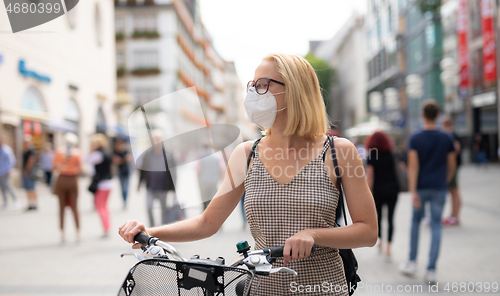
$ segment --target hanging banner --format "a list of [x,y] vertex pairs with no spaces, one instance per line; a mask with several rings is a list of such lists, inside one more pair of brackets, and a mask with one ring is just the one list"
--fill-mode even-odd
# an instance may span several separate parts
[[483,48],[483,73],[485,86],[487,87],[492,84],[496,83],[497,75],[496,73],[495,34],[493,16],[493,7],[494,5],[493,0],[481,0],[481,16],[482,26]]
[[460,69],[459,71],[460,81],[459,85],[460,93],[463,97],[467,95],[471,80],[470,79],[470,64],[467,35],[468,21],[468,0],[460,0],[459,3],[457,23],[458,51],[458,56]]
[[27,120],[24,120],[23,123],[23,133],[26,134],[31,134],[32,130],[32,126],[31,121]]
[[34,121],[33,124],[33,134],[38,137],[41,136],[42,132],[42,127],[40,122],[36,121]]

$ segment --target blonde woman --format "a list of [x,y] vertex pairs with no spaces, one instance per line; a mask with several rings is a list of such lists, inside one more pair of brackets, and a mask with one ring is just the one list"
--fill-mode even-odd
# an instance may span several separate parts
[[54,172],[59,174],[55,184],[54,193],[58,196],[59,202],[59,216],[61,235],[61,242],[65,242],[64,223],[65,206],[69,206],[74,216],[77,233],[76,234],[76,240],[80,241],[80,222],[78,206],[78,177],[81,173],[81,153],[78,147],[78,136],[72,133],[66,133],[64,137],[65,145],[56,150],[52,165]]
[[[238,146],[231,156],[229,163],[233,180],[226,176],[220,189],[205,211],[197,217],[161,227],[149,228],[136,221],[128,221],[120,227],[120,234],[127,242],[134,243],[133,236],[142,231],[166,241],[177,242],[199,240],[215,234],[237,205],[242,195],[246,191],[245,204],[246,214],[256,249],[284,245],[285,257],[272,264],[277,267],[285,265],[297,271],[298,277],[280,272],[267,277],[262,277],[258,295],[291,295],[294,285],[320,285],[325,282],[339,288],[346,284],[342,262],[337,249],[373,246],[377,239],[377,223],[374,202],[365,178],[361,160],[354,145],[346,139],[335,138],[334,142],[348,207],[353,223],[347,227],[334,228],[334,224],[339,193],[329,142],[325,134],[327,130],[327,117],[317,77],[311,65],[300,56],[281,54],[273,54],[266,57],[256,69],[254,79],[248,85],[245,107],[250,120],[265,130],[266,135],[258,144],[247,171],[246,164],[253,142],[247,142]],[[347,289],[341,290],[336,295],[348,295]],[[232,181],[240,186],[230,190]],[[312,246],[316,244],[316,251],[311,255]],[[139,244],[134,244],[132,248],[139,248]]]
[[[109,211],[107,206],[107,202],[112,186],[112,181],[111,168],[112,160],[108,153],[104,150],[108,147],[108,141],[105,135],[100,133],[94,134],[91,139],[91,153],[86,158],[86,162],[92,164],[94,167],[94,173],[92,179],[92,184],[89,188],[90,191],[94,193],[95,206],[103,224],[104,232],[103,237],[108,237],[109,233]],[[90,187],[94,187],[92,190]]]

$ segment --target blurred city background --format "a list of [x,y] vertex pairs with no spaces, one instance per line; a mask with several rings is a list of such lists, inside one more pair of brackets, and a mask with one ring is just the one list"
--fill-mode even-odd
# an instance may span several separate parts
[[[11,147],[15,165],[6,172],[0,172],[10,182],[15,198],[8,193],[0,207],[0,295],[111,295],[117,291],[127,271],[135,261],[131,258],[120,259],[118,254],[130,248],[117,234],[117,229],[125,220],[134,219],[146,222],[152,213],[159,216],[164,206],[147,204],[146,189],[139,187],[140,174],[132,161],[125,164],[129,167],[128,202],[122,196],[119,164],[115,163],[109,201],[111,229],[102,236],[101,223],[89,187],[92,166],[85,163],[79,182],[80,239],[76,237],[72,217],[66,213],[66,236],[64,242],[60,238],[58,200],[50,190],[54,185],[46,181],[40,161],[47,152],[65,145],[65,133],[76,133],[82,157],[91,153],[92,134],[101,133],[108,139],[107,151],[112,153],[122,140],[129,143],[128,120],[134,110],[162,96],[195,86],[204,116],[188,110],[176,116],[180,125],[230,124],[239,127],[243,141],[259,138],[259,130],[248,121],[243,106],[247,80],[253,79],[253,73],[240,73],[244,59],[222,57],[216,37],[232,39],[220,31],[210,32],[202,20],[233,32],[239,23],[224,23],[225,15],[249,12],[256,23],[266,23],[266,18],[259,19],[258,11],[267,9],[261,0],[256,6],[249,2],[224,6],[221,1],[173,0],[84,0],[58,19],[13,35],[4,5],[0,9],[0,145]],[[404,154],[407,137],[421,126],[420,105],[426,98],[437,100],[443,114],[452,117],[454,131],[460,142],[463,168],[459,178],[463,201],[463,224],[458,228],[444,230],[441,279],[448,281],[498,282],[500,271],[496,257],[500,216],[499,184],[500,130],[498,95],[500,88],[498,41],[500,37],[500,6],[497,0],[365,0],[357,11],[339,1],[330,1],[330,5],[342,7],[346,22],[336,27],[323,26],[328,33],[323,41],[311,36],[300,49],[290,48],[285,52],[305,56],[317,71],[329,116],[337,128],[332,133],[346,137],[359,146],[373,131],[382,130],[391,135],[400,154]],[[423,282],[398,276],[396,263],[406,261],[411,208],[408,193],[401,193],[396,215],[397,224],[392,262],[385,262],[375,249],[359,249],[360,275],[365,282],[410,284]],[[234,258],[236,242],[252,239],[239,205],[219,233],[207,240],[176,245],[186,258],[197,253],[203,256]],[[40,173],[35,172],[37,202],[31,205],[22,184],[25,135],[30,135],[32,148]],[[256,30],[239,32],[250,41],[245,46],[259,52],[269,41],[260,42],[259,35],[278,34],[293,36],[284,25],[266,29],[255,23]],[[195,200],[205,201],[198,187],[191,184],[200,168],[193,165],[176,173]],[[178,219],[193,217],[204,209],[201,204],[185,208],[176,214]],[[283,10],[265,13],[267,19],[286,13],[286,7],[306,4],[294,1],[277,1]],[[311,0],[307,5],[310,11],[325,9]],[[296,22],[311,31],[306,17]],[[267,53],[249,59],[258,62]],[[474,162],[481,162],[481,170],[474,166]],[[175,207],[175,200],[168,203],[168,208]]]

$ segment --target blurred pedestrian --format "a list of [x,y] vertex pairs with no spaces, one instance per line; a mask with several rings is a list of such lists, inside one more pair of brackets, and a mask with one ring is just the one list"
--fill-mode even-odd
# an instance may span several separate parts
[[7,145],[3,142],[3,137],[0,133],[0,188],[2,192],[4,202],[3,204],[3,208],[6,208],[8,204],[7,195],[8,194],[12,195],[11,196],[14,207],[17,207],[18,203],[16,195],[10,184],[10,174],[12,170],[16,164],[16,160],[15,156],[11,147]]
[[130,174],[129,165],[131,161],[131,156],[126,146],[126,141],[123,139],[117,139],[114,144],[114,148],[113,161],[117,166],[117,171],[121,189],[123,201],[123,209],[125,210],[127,206],[127,202],[129,183]]
[[482,167],[485,169],[487,168],[487,146],[481,134],[480,133],[476,133],[474,138],[473,147],[474,159],[476,166],[478,169]]
[[45,176],[45,180],[46,184],[50,187],[51,185],[53,166],[52,168],[54,156],[55,153],[52,146],[52,143],[49,142],[45,144],[44,151],[41,156],[40,160],[40,164],[41,168],[43,171]]
[[32,136],[26,133],[23,138],[23,149],[22,176],[23,188],[27,191],[28,201],[28,208],[25,210],[27,211],[37,210],[37,194],[35,190],[35,173],[36,155],[33,146]]
[[382,209],[386,204],[387,208],[388,230],[387,241],[385,250],[385,254],[389,259],[391,255],[391,245],[394,229],[393,219],[399,191],[400,191],[396,174],[395,165],[398,165],[392,151],[394,147],[393,143],[388,134],[381,131],[376,131],[366,139],[365,145],[368,157],[367,160],[366,172],[368,183],[374,198],[377,212],[378,224],[379,249],[382,251],[383,246],[381,222],[383,217],[382,213]]
[[[161,207],[162,224],[167,224],[179,220],[183,218],[179,211],[175,212],[167,207],[167,195],[169,192],[175,192],[176,168],[174,157],[171,153],[164,151],[161,144],[164,139],[163,134],[161,130],[152,130],[153,143],[157,143],[152,149],[146,152],[141,160],[139,160],[138,165],[141,169],[141,174],[138,186],[138,190],[142,183],[146,183],[147,193],[147,209],[150,227],[156,226],[153,211],[154,200],[159,200]],[[174,203],[176,207],[176,197],[173,193]],[[168,167],[166,165],[167,161]]]
[[105,135],[101,133],[96,133],[91,138],[91,153],[86,157],[85,161],[93,165],[94,167],[94,172],[89,190],[95,191],[94,195],[95,205],[97,211],[101,219],[104,230],[103,238],[108,237],[109,233],[110,222],[109,211],[107,205],[108,198],[112,187],[112,182],[111,167],[112,161],[106,150],[108,146],[108,141]]
[[443,220],[443,225],[448,226],[459,225],[459,215],[461,204],[461,200],[460,193],[458,187],[458,171],[462,161],[461,158],[461,147],[460,140],[456,133],[454,133],[453,128],[453,122],[450,116],[444,115],[441,122],[443,131],[450,134],[453,137],[456,156],[456,169],[454,174],[449,184],[449,191],[451,195],[452,206],[451,213],[450,217]]
[[201,148],[199,152],[198,160],[196,163],[196,169],[198,178],[198,182],[203,206],[203,210],[205,210],[210,202],[217,192],[218,188],[218,182],[223,176],[225,168],[223,160],[214,153],[209,144],[204,143]]
[[59,202],[59,218],[61,234],[61,242],[65,242],[64,223],[64,217],[66,205],[70,208],[73,213],[76,229],[76,240],[80,241],[80,218],[78,207],[78,177],[81,173],[81,153],[78,147],[78,137],[72,133],[66,133],[64,137],[65,145],[57,149],[54,157],[53,164],[54,173],[58,174],[55,184],[54,193],[58,196]]
[[438,130],[436,120],[439,114],[439,106],[435,100],[430,99],[423,101],[422,108],[423,130],[417,131],[409,137],[408,154],[408,182],[413,204],[413,213],[411,231],[409,261],[401,266],[401,272],[406,275],[412,276],[416,275],[417,267],[416,263],[418,248],[420,221],[424,215],[425,204],[429,203],[431,212],[431,228],[432,234],[430,252],[425,280],[431,284],[436,284],[436,265],[440,249],[442,226],[441,219],[448,189],[448,183],[452,180],[456,165],[456,156],[453,141],[450,135]]

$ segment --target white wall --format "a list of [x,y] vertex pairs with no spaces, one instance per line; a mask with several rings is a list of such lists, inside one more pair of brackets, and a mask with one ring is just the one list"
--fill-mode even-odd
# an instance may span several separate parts
[[[81,142],[83,150],[88,151],[88,136],[95,132],[97,110],[102,103],[108,125],[115,125],[115,120],[112,108],[115,100],[116,88],[114,24],[114,2],[110,0],[88,0],[80,1],[71,14],[75,19],[75,27],[71,28],[68,21],[68,16],[64,15],[52,21],[16,34],[5,33],[0,35],[0,51],[4,58],[4,63],[0,65],[0,108],[8,112],[20,108],[24,92],[31,86],[36,87],[42,95],[46,108],[52,118],[62,119],[65,105],[72,95],[69,85],[78,87],[74,97],[81,112],[80,133]],[[51,83],[40,82],[32,78],[25,78],[18,72],[18,64],[20,59],[24,59],[26,63],[26,68],[50,77]],[[0,31],[10,31],[10,26],[4,6],[0,4]],[[96,4],[99,8],[101,23],[101,45],[98,45],[95,21]],[[105,101],[97,100],[98,96],[104,97]]]

